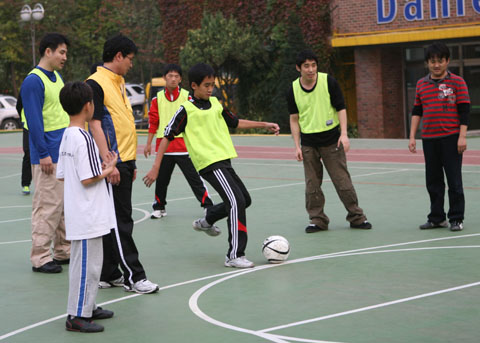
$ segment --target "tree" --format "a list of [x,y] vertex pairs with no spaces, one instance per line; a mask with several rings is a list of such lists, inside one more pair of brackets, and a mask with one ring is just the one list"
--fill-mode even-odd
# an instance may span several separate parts
[[234,18],[227,19],[220,13],[212,14],[204,13],[200,30],[189,30],[187,42],[180,53],[180,59],[183,66],[187,69],[197,63],[202,62],[210,64],[214,69],[219,80],[220,93],[224,100],[227,107],[234,107],[234,94],[232,91],[235,85],[238,81],[238,75],[244,70],[251,69],[254,65],[254,61],[262,52],[260,40],[250,27],[241,27]]

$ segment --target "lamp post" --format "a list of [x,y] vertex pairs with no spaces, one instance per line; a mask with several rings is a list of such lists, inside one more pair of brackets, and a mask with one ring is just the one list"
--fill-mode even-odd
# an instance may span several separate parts
[[44,16],[44,9],[42,4],[38,3],[34,5],[33,11],[29,5],[24,5],[20,12],[20,17],[23,22],[30,22],[31,35],[32,45],[33,67],[37,64],[35,63],[36,59],[35,54],[35,21],[40,21]]

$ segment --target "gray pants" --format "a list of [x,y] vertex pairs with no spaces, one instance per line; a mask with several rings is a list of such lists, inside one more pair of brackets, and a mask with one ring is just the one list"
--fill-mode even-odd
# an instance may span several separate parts
[[323,165],[325,165],[327,171],[335,187],[337,194],[344,205],[348,213],[346,219],[353,224],[359,224],[367,220],[362,210],[358,205],[358,199],[347,168],[346,158],[343,146],[337,148],[337,144],[324,147],[316,147],[302,146],[303,161],[306,186],[305,194],[306,200],[306,209],[309,215],[310,222],[324,229],[328,228],[329,219],[324,212],[325,198],[321,188],[323,177]]
[[92,238],[93,239],[77,240],[71,241],[70,261],[69,270],[69,293],[68,298],[67,313],[72,316],[90,318],[92,315],[92,311],[96,309],[96,305],[95,301],[98,290],[98,285],[102,268],[103,258],[103,250],[102,237]]

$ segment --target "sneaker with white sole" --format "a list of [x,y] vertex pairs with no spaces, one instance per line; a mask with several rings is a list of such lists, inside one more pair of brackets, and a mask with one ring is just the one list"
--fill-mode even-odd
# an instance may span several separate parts
[[212,236],[216,236],[220,235],[221,231],[218,227],[214,225],[210,225],[206,222],[205,218],[202,218],[195,220],[192,225],[195,231],[202,231],[206,233],[207,235]]
[[138,293],[141,294],[147,294],[156,292],[159,290],[159,286],[156,284],[146,279],[135,282],[133,285],[124,285],[124,287],[125,291]]
[[233,259],[228,259],[228,257],[225,258],[225,263],[223,264],[227,267],[238,268],[250,268],[254,267],[254,263],[248,260],[245,256],[243,256]]
[[160,209],[162,210],[154,210],[151,214],[151,219],[158,219],[167,216],[167,213],[165,209]]
[[114,280],[108,281],[100,281],[98,285],[98,288],[103,289],[114,287],[122,287],[124,284],[124,278],[125,277],[121,276],[120,277]]

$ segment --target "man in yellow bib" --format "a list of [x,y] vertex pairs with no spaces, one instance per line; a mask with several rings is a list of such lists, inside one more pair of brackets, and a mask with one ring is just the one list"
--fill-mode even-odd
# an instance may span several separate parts
[[[35,191],[32,206],[32,243],[31,256],[32,268],[33,272],[52,273],[58,273],[62,271],[62,264],[68,264],[70,255],[70,242],[65,239],[65,229],[63,205],[63,183],[56,179],[56,170],[59,154],[59,148],[65,128],[69,125],[69,117],[60,104],[59,94],[64,84],[60,75],[57,71],[62,69],[67,59],[67,52],[70,41],[64,36],[57,33],[51,33],[43,37],[39,46],[39,50],[41,57],[39,63],[28,75],[22,84],[19,101],[22,105],[22,118],[26,119],[25,126],[29,131],[29,137],[30,153]],[[50,250],[53,242],[53,257]]]
[[178,134],[183,133],[183,137],[195,168],[203,178],[211,184],[224,202],[212,206],[207,209],[205,218],[201,218],[193,222],[193,228],[197,231],[213,236],[219,235],[220,231],[213,223],[227,217],[229,247],[224,263],[225,267],[240,268],[250,268],[255,265],[245,257],[245,250],[247,243],[246,209],[251,203],[251,198],[245,186],[231,165],[231,160],[237,156],[228,128],[263,128],[278,135],[279,127],[274,123],[253,121],[240,119],[234,114],[222,106],[216,97],[211,96],[215,84],[214,71],[212,67],[203,63],[195,64],[189,71],[188,77],[193,93],[192,99],[183,103],[164,131],[164,138],[161,142],[152,168],[143,179],[146,186],[150,187],[157,178],[164,154],[170,143]]
[[310,219],[310,223],[305,230],[308,234],[328,229],[329,219],[324,212],[325,198],[321,188],[323,176],[323,164],[325,166],[338,194],[348,213],[346,218],[350,223],[350,227],[354,229],[371,229],[372,225],[368,221],[362,210],[358,205],[358,199],[348,171],[345,154],[349,149],[350,144],[347,134],[347,118],[344,100],[340,87],[334,78],[329,75],[317,72],[318,58],[311,50],[306,50],[299,53],[296,60],[296,69],[300,73],[300,77],[294,81],[286,96],[290,117],[290,127],[295,146],[295,153],[297,161],[303,161],[306,185],[306,208]]

